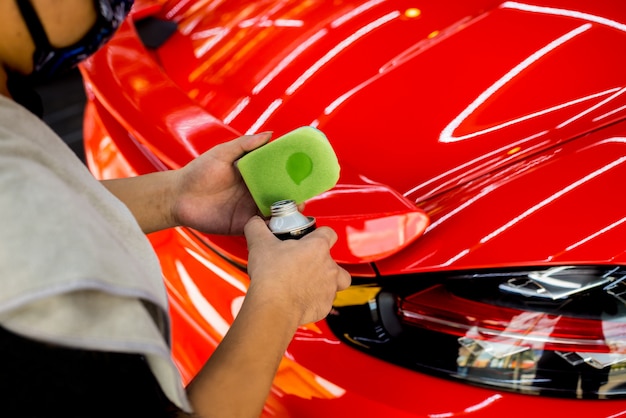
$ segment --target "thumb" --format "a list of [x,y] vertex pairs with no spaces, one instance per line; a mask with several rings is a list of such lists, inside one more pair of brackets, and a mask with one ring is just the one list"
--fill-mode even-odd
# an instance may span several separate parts
[[251,151],[265,144],[271,139],[272,135],[272,131],[267,131],[251,135],[246,135],[240,138],[241,144],[242,149],[246,152]]
[[218,145],[224,160],[233,161],[241,157],[247,153],[263,145],[269,141],[272,135],[270,131],[252,135],[245,135],[228,142]]
[[258,216],[253,216],[246,224],[244,227],[244,233],[249,249],[256,243],[266,240],[268,235],[274,236],[269,229],[267,225],[263,219]]

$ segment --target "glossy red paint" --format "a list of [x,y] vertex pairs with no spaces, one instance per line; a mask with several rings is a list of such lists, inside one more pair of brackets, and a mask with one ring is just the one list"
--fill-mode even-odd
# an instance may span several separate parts
[[[335,251],[338,259],[347,262],[358,261],[359,248],[352,252],[348,242],[359,242],[360,236],[351,239],[342,231],[364,229],[356,218],[384,218],[373,226],[390,225],[382,235],[391,237],[378,253],[368,250],[360,261],[373,261],[411,244],[418,232],[404,242],[393,231],[408,221],[411,231],[425,227],[426,219],[389,219],[385,214],[398,212],[398,206],[427,208],[432,218],[441,214],[439,205],[429,206],[430,198],[451,190],[450,196],[458,196],[458,188],[480,180],[493,188],[489,176],[537,161],[537,153],[558,153],[556,146],[620,120],[624,116],[619,47],[624,44],[624,32],[619,22],[603,16],[620,16],[624,12],[609,10],[563,9],[555,3],[540,7],[508,2],[498,6],[488,2],[458,5],[451,14],[424,8],[416,18],[409,18],[410,3],[368,2],[359,6],[348,1],[343,8],[323,3],[302,9],[290,1],[271,7],[263,3],[247,7],[239,1],[209,14],[187,2],[169,2],[160,14],[178,20],[181,30],[158,51],[157,61],[136,61],[136,55],[144,49],[128,26],[100,58],[109,62],[88,66],[94,86],[122,86],[125,95],[97,93],[102,102],[133,135],[169,167],[178,167],[208,147],[243,132],[272,129],[279,134],[301,124],[314,123],[328,135],[342,163],[342,175],[337,190],[310,206],[309,213],[336,227],[344,238]],[[500,187],[493,199],[511,204],[510,212],[526,213],[528,200],[519,198],[534,189],[536,184],[517,182],[520,188]],[[420,258],[419,269],[431,269],[483,246],[482,237],[470,247],[451,249],[426,263]],[[544,241],[548,248],[518,257],[528,263],[550,261],[576,241],[556,244]],[[371,211],[372,202],[383,202],[377,193],[373,199],[366,195],[387,188],[404,201]],[[356,224],[346,227],[325,215],[324,207],[342,208]],[[530,199],[549,201],[557,214],[562,200],[548,190]],[[370,58],[369,71],[349,60],[352,55]],[[284,51],[282,55],[272,54],[272,65],[257,65],[270,51]],[[463,220],[463,233],[473,233],[466,225],[481,225],[482,219]],[[513,258],[496,259],[490,255],[488,265],[515,263]],[[561,229],[571,229],[571,220],[555,216]],[[286,73],[301,74],[296,90]],[[584,193],[569,183],[555,189],[572,187],[571,194]],[[372,106],[376,102],[402,103],[398,106]],[[384,30],[392,32],[374,37],[367,31]],[[359,189],[359,193],[338,193],[341,188]],[[391,269],[416,269],[393,262]],[[499,249],[512,246],[508,242],[498,240]],[[402,152],[418,143],[417,153]],[[603,229],[607,224],[590,227],[592,233]],[[358,164],[376,155],[374,164]],[[490,201],[484,190],[479,203]],[[307,106],[291,104],[295,100],[306,101]],[[347,35],[356,33],[363,37],[356,40]],[[380,38],[396,41],[380,45]],[[369,28],[363,21],[379,22]],[[612,134],[619,138],[622,133],[618,128]],[[532,36],[522,36],[533,26]],[[153,115],[148,122],[141,114]],[[617,155],[608,149],[607,158]],[[332,36],[335,48],[328,47]]]
[[[333,254],[359,280],[377,276],[476,268],[552,264],[626,264],[623,179],[626,175],[626,77],[621,59],[626,52],[626,10],[619,1],[601,2],[550,0],[529,3],[488,1],[417,2],[413,1],[267,1],[141,0],[114,40],[82,67],[89,96],[84,137],[90,167],[98,177],[109,178],[179,167],[211,146],[242,134],[273,129],[275,137],[307,123],[324,130],[337,153],[343,171],[337,187],[307,203],[307,214],[336,229],[342,238]],[[395,417],[525,417],[535,415],[612,417],[624,414],[626,401],[563,400],[476,388],[397,367],[347,347],[322,322],[300,329],[285,356],[263,415],[282,417],[332,416]],[[175,358],[187,383],[215,348],[235,314],[247,287],[245,242],[240,238],[206,236],[182,228],[150,235],[162,265],[171,303]],[[152,15],[176,21],[179,29],[160,49],[148,51],[135,35],[134,20]]]

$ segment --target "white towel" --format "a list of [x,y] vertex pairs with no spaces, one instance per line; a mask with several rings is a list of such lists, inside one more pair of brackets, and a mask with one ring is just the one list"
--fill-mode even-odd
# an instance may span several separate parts
[[178,371],[170,356],[167,297],[158,261],[148,241],[128,209],[92,176],[84,165],[57,135],[35,116],[12,101],[0,95],[0,324],[11,331],[34,339],[78,348],[144,354],[163,390],[172,402],[188,412],[190,408]]

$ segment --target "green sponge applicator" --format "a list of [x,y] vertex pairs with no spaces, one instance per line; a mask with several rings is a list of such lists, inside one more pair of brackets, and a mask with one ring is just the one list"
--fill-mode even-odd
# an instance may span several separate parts
[[308,126],[302,126],[246,154],[237,161],[237,166],[252,196],[263,215],[270,216],[270,205],[280,200],[293,200],[297,203],[301,203],[317,195],[334,187],[338,180],[340,168],[334,150],[325,135],[318,129]]

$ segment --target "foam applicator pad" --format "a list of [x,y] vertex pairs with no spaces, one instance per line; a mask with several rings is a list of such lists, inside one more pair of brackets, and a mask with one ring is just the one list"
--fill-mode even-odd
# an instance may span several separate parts
[[308,126],[302,126],[246,154],[237,161],[237,166],[252,196],[263,215],[270,216],[270,205],[280,200],[293,200],[297,203],[301,203],[334,187],[338,180],[340,169],[335,152],[325,135],[318,129]]

